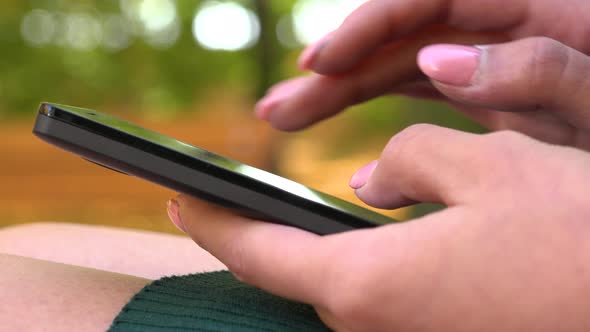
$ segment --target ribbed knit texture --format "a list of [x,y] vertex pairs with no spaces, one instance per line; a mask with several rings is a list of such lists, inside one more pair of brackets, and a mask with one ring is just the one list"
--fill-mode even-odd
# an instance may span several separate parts
[[109,331],[115,332],[124,331],[158,332],[171,331],[239,331],[330,331],[327,327],[321,322],[312,307],[280,298],[253,287],[244,284],[235,279],[231,273],[224,271],[176,277],[170,277],[155,281],[147,286],[131,299],[114,321]]

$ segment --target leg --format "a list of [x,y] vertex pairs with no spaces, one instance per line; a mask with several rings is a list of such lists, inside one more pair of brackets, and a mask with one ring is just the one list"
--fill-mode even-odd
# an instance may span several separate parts
[[0,265],[2,269],[0,276],[0,292],[3,304],[0,308],[0,331],[39,331],[44,330],[67,331],[105,331],[128,300],[150,281],[146,279],[62,264],[22,257],[0,254]]
[[224,265],[198,246],[191,239],[185,237],[151,232],[119,229],[104,227],[54,223],[37,223],[0,229],[0,253],[10,254],[95,269],[152,279],[156,279],[168,275],[177,275],[226,269]]

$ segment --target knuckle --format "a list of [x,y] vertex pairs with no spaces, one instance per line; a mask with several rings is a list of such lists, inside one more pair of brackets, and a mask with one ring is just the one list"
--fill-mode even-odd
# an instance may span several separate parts
[[225,242],[222,246],[221,250],[224,254],[223,262],[231,272],[245,280],[249,280],[249,273],[250,269],[249,265],[246,261],[246,253],[243,246],[241,245],[242,241],[239,239],[234,239]]
[[570,61],[570,54],[568,48],[559,42],[547,37],[537,37],[531,38],[527,41],[529,45],[524,46],[533,51],[528,59],[528,63],[526,66],[531,81],[531,88],[536,89],[543,89],[539,91],[546,91],[547,88],[555,84],[556,80],[563,76]]
[[359,246],[353,249],[346,244],[352,239],[349,235],[345,234],[340,236],[327,239],[324,249],[331,263],[324,272],[326,288],[320,300],[322,307],[335,317],[344,320],[353,320],[360,319],[363,312],[367,310],[362,308],[367,304],[368,289],[370,291],[370,273],[365,274],[347,273],[346,271],[361,269],[365,267],[362,263],[367,261],[364,256],[365,248],[365,241],[360,241]]
[[402,156],[406,151],[410,151],[418,145],[421,138],[433,130],[435,126],[427,124],[415,124],[406,128],[391,138],[384,150],[384,157],[388,159],[393,158],[396,160],[403,160]]
[[344,289],[332,294],[331,298],[327,300],[327,308],[332,315],[341,319],[354,320],[360,320],[359,314],[363,313],[366,302],[363,294],[361,294],[359,286],[353,283],[347,283],[347,285]]
[[482,178],[482,183],[494,188],[509,188],[513,187],[515,178],[519,179],[520,183],[524,182],[529,176],[529,171],[526,163],[523,163],[527,157],[529,152],[526,144],[528,137],[523,134],[513,131],[505,130],[481,136],[483,140],[481,147],[481,164],[486,165],[488,177],[484,180]]
[[345,275],[339,272],[338,280],[333,280],[328,293],[327,291],[323,302],[325,307],[333,316],[342,320],[355,321],[365,321],[367,312],[366,308],[371,305],[371,301],[370,290],[372,286],[365,276],[357,276]]
[[348,103],[352,105],[356,105],[371,99],[377,96],[377,91],[372,83],[373,78],[367,77],[368,78],[362,77],[360,79],[348,80],[349,87],[348,98]]
[[506,145],[508,142],[510,145],[515,144],[519,145],[523,142],[527,140],[527,136],[517,131],[511,130],[502,130],[496,131],[482,136],[487,138],[488,142],[493,143],[491,144]]
[[[413,290],[427,288],[429,278],[425,275],[432,276],[440,265],[416,263],[420,261],[415,251],[409,249],[407,243],[411,242],[412,234],[406,231],[395,231],[386,236],[375,233],[360,241],[355,237],[358,245],[354,249],[346,249],[335,252],[335,258],[330,270],[326,295],[322,303],[324,308],[335,317],[345,322],[370,322],[375,321],[377,312],[367,309],[394,299],[398,302],[389,313],[390,318],[400,318],[420,307],[423,299],[415,294]],[[382,254],[370,259],[366,256],[368,252],[384,252],[390,250],[384,262]],[[388,271],[396,271],[394,281],[389,276]],[[367,271],[367,273],[350,273],[346,271]],[[385,287],[376,287],[376,285],[388,285]],[[393,242],[395,250],[391,250]]]
[[484,135],[482,136],[484,141],[484,150],[486,154],[495,157],[506,156],[506,155],[517,158],[520,153],[522,144],[526,137],[525,135],[515,131],[507,130],[503,130]]

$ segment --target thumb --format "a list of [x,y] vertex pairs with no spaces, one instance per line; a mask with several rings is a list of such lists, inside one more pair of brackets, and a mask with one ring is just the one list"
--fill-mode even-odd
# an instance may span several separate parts
[[590,70],[590,57],[578,51],[549,38],[535,37],[507,43],[474,47],[444,44],[429,46],[421,50],[418,56],[418,62],[422,71],[432,79],[436,88],[451,99],[468,105],[507,111],[549,110],[579,127],[584,125],[590,128],[590,99],[585,95],[590,87],[588,76]]
[[494,164],[495,152],[490,147],[498,139],[507,140],[497,135],[481,136],[432,125],[421,124],[408,127],[393,137],[384,149],[378,162],[374,162],[362,168],[352,177],[350,184],[360,199],[369,205],[380,208],[393,209],[416,202],[434,202],[454,206],[477,198],[484,182],[494,181],[495,173],[490,173],[490,164]]

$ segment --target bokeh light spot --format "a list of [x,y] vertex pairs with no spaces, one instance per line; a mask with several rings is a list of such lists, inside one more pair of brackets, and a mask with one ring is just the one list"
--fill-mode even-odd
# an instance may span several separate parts
[[123,13],[128,21],[128,30],[130,34],[138,35],[143,37],[146,43],[156,48],[164,49],[173,46],[181,35],[181,25],[177,10],[176,2],[173,0],[120,0],[120,6]]
[[118,51],[127,48],[130,44],[132,38],[128,20],[123,17],[124,16],[112,14],[105,17],[103,21],[103,38],[102,43],[105,48],[112,51]]
[[181,28],[179,20],[174,20],[173,22],[161,30],[150,31],[146,31],[144,38],[147,43],[156,48],[163,49],[169,48],[173,46],[179,38],[181,34]]
[[328,33],[336,29],[351,12],[368,0],[301,0],[296,3],[293,12],[293,18],[295,30],[295,34],[298,41],[303,44],[309,44],[319,39]]
[[36,9],[25,15],[21,25],[21,34],[24,40],[31,46],[38,47],[50,44],[57,29],[57,24],[55,16],[46,10]]
[[85,13],[75,13],[73,14],[67,14],[65,21],[65,38],[68,45],[75,49],[86,51],[96,48],[102,42],[102,26],[99,20],[93,16]]
[[176,20],[177,16],[175,3],[170,0],[143,0],[139,5],[138,12],[140,20],[142,21],[146,30],[153,31],[160,31],[164,30],[172,24]]
[[235,51],[251,47],[258,41],[260,34],[260,23],[256,14],[237,3],[233,2],[225,2],[209,1],[199,8],[193,22],[193,36],[200,45],[207,49],[216,50]]
[[296,48],[300,47],[300,43],[296,37],[294,32],[293,19],[291,15],[283,15],[278,21],[276,27],[276,35],[279,42],[284,46],[290,48]]

